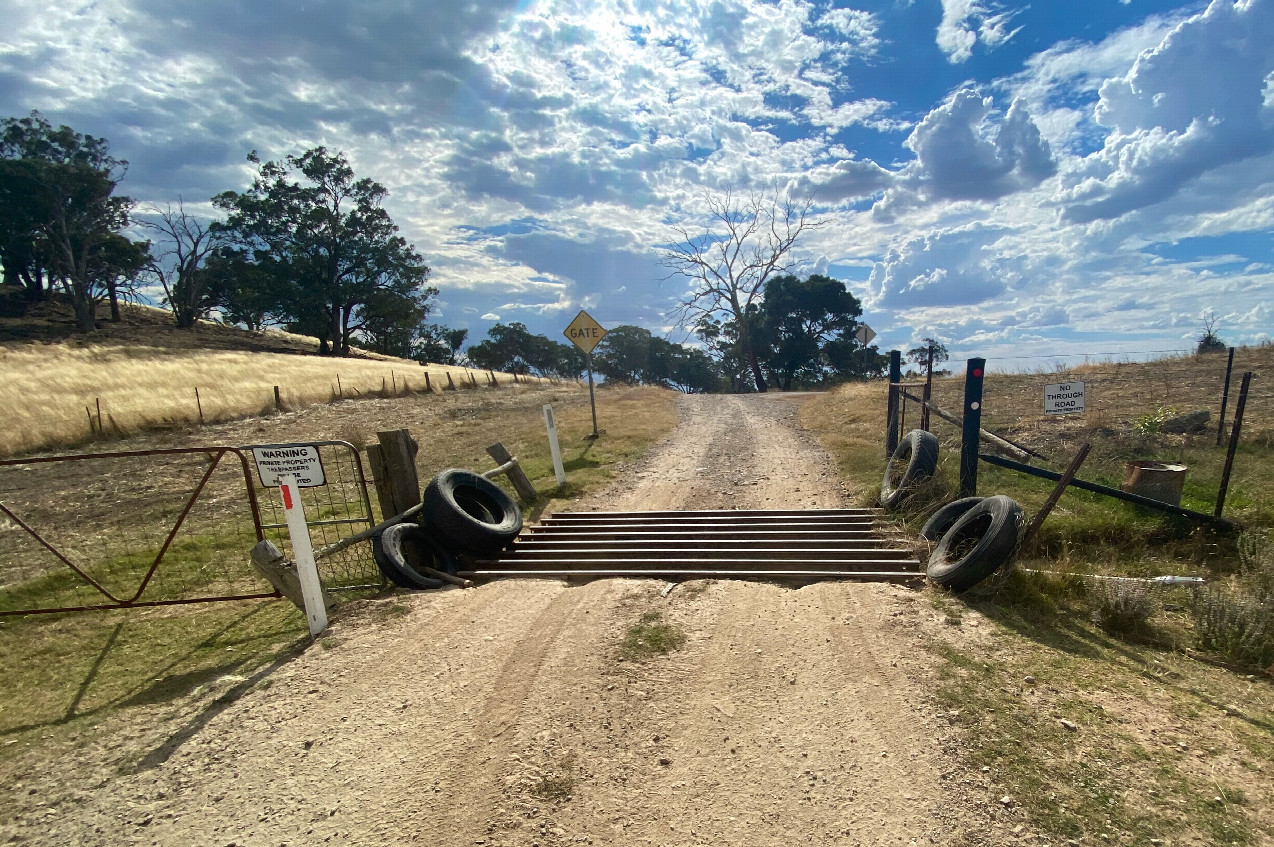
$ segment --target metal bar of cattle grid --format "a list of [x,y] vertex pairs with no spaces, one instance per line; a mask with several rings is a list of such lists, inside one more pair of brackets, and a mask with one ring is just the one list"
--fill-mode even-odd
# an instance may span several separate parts
[[475,563],[475,570],[461,575],[477,578],[524,575],[549,576],[716,576],[726,578],[817,578],[894,579],[920,577],[920,564],[909,549],[895,547],[872,530],[878,512],[859,509],[777,510],[605,513],[564,513],[550,517],[517,540],[511,548],[495,557]]
[[[624,577],[648,578],[653,577],[704,578],[722,577],[723,573],[714,569],[681,568],[649,569],[624,569],[559,570],[549,569],[482,569],[458,571],[458,576],[477,579],[499,577],[520,578]],[[923,577],[923,573],[914,571],[809,571],[785,570],[742,570],[728,574],[733,577],[759,579],[797,579],[820,580],[830,579],[886,581],[912,580]]]

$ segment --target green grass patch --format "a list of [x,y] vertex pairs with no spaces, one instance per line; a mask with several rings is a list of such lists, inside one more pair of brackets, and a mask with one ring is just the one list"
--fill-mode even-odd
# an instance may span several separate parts
[[[0,707],[0,740],[12,741],[68,735],[92,726],[117,710],[170,702],[215,684],[232,687],[309,642],[305,617],[289,602],[280,600],[218,603],[191,606],[19,617],[0,619],[0,663],[5,669],[6,696]],[[0,744],[0,759],[22,748],[22,743]]]
[[664,621],[662,614],[655,611],[649,611],[642,614],[639,620],[627,629],[616,654],[621,661],[639,661],[678,650],[686,643],[686,635],[681,629]]
[[[1068,591],[1055,602],[1040,600],[1033,608],[1007,607],[984,601],[972,605],[1000,624],[1001,647],[991,656],[944,641],[930,642],[940,662],[937,700],[965,737],[964,754],[971,766],[989,768],[998,792],[1010,794],[1046,838],[1145,845],[1195,831],[1209,844],[1254,844],[1271,834],[1256,827],[1247,786],[1228,782],[1227,770],[1214,764],[1238,738],[1243,757],[1258,761],[1274,738],[1274,726],[1266,719],[1232,723],[1219,732],[1183,730],[1178,721],[1212,722],[1220,712],[1215,699],[1254,697],[1250,684],[1216,669],[1192,662],[1173,672],[1155,650],[1114,640],[1070,610]],[[1269,802],[1269,777],[1262,773],[1257,784],[1265,802]],[[1256,692],[1254,706],[1268,708],[1268,692]],[[962,602],[945,596],[937,604],[939,608]]]

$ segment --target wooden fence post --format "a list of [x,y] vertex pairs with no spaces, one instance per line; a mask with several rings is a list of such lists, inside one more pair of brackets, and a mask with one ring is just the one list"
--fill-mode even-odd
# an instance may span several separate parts
[[978,450],[982,407],[985,358],[972,358],[967,361],[964,396],[963,422],[960,461],[960,497],[976,496],[979,455]]
[[415,461],[418,446],[406,429],[377,432],[379,444],[367,446],[367,451],[383,519],[401,514],[421,502],[421,493]]
[[505,472],[509,480],[521,499],[527,502],[533,501],[537,495],[536,490],[519,465],[515,463],[514,458],[502,443],[497,442],[487,448],[486,453],[501,466],[510,465]]

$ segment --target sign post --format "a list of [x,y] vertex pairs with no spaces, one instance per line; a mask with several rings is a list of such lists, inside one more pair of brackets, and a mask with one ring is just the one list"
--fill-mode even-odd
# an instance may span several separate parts
[[567,484],[567,478],[564,468],[556,427],[555,418],[551,404],[545,404],[543,408],[556,481],[559,487]]
[[284,506],[286,520],[291,540],[293,555],[301,588],[311,637],[316,636],[327,627],[328,621],[322,590],[307,524],[299,494],[297,478],[291,474],[282,474],[277,479]]
[[868,377],[869,354],[868,346],[872,340],[876,337],[876,333],[868,324],[862,323],[855,332],[854,336],[858,341],[863,352],[863,365],[864,367],[863,378],[865,381]]
[[589,387],[593,426],[592,438],[596,439],[599,435],[597,421],[591,353],[607,332],[586,311],[581,310],[564,331],[564,335],[586,354]]

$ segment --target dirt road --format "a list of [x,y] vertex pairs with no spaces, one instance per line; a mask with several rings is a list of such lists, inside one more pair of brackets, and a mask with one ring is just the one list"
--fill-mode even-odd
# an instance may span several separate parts
[[[135,727],[128,755],[92,762],[93,746],[31,778],[16,818],[0,827],[0,842],[31,844],[281,845],[285,844],[600,845],[978,844],[1012,841],[1013,814],[949,758],[948,723],[928,705],[930,655],[920,645],[935,613],[915,591],[892,585],[824,583],[800,589],[731,581],[686,582],[662,597],[663,581],[601,580],[584,585],[524,580],[410,596],[407,616],[377,621],[376,604],[338,622],[329,636],[213,712],[189,716],[185,726]],[[844,504],[845,491],[819,448],[794,429],[796,401],[781,397],[687,397],[682,401],[683,425],[617,488],[572,509],[829,507]],[[642,661],[619,661],[616,648],[630,625],[652,610],[687,634],[682,650]]]

